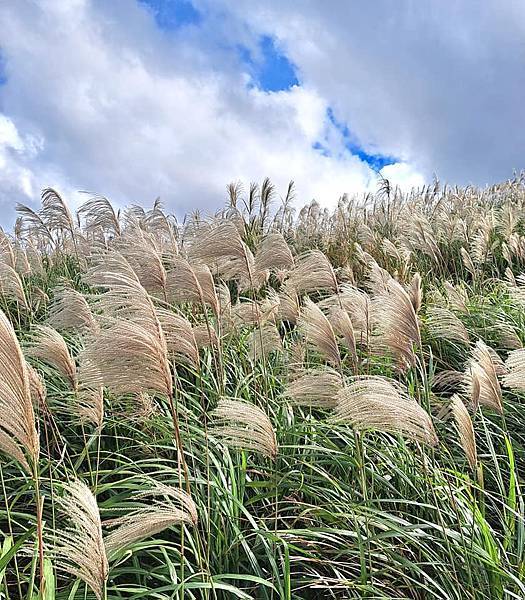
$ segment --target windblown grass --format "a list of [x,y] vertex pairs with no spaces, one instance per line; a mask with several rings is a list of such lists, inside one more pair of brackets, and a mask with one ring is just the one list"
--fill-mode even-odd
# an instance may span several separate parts
[[334,212],[312,203],[293,215],[293,184],[280,207],[271,207],[276,196],[269,180],[245,193],[239,185],[228,186],[228,206],[211,220],[192,214],[180,225],[156,202],[149,211],[136,206],[117,211],[105,197],[90,197],[75,216],[56,190],[44,189],[41,209],[20,206],[14,234],[0,234],[0,599],[276,599],[358,598],[453,599],[516,599],[525,597],[525,504],[521,492],[525,470],[525,178],[519,177],[486,189],[431,186],[405,195],[384,182],[375,196],[342,199]]

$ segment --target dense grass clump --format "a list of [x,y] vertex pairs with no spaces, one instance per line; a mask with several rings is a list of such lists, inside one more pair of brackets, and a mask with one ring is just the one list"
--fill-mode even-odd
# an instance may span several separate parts
[[74,217],[57,191],[45,189],[38,212],[22,205],[12,234],[0,233],[0,599],[276,599],[359,598],[382,599],[516,599],[525,597],[525,508],[521,491],[525,459],[525,180],[520,176],[487,189],[430,187],[404,195],[384,181],[377,194],[360,199],[342,198],[334,211],[322,210],[315,202],[293,214],[293,184],[279,207],[269,180],[245,193],[239,185],[230,185],[227,207],[210,220],[190,214],[181,226],[157,202],[150,211],[134,206],[118,213],[104,197],[89,198]]

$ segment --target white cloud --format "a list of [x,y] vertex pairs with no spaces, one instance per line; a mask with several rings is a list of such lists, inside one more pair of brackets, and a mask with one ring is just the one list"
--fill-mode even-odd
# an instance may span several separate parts
[[450,2],[431,0],[425,2],[380,0],[374,2],[334,0],[329,3],[305,0],[298,5],[294,0],[267,0],[255,3],[244,0],[196,0],[204,10],[226,10],[231,20],[243,23],[255,35],[276,35],[279,44],[300,70],[302,81],[311,89],[315,89],[334,109],[339,120],[345,121],[367,151],[397,156],[430,181],[434,173],[450,183],[490,183],[511,176],[513,170],[525,167],[525,113],[523,109],[525,16],[525,3],[516,1],[501,2],[497,0]]
[[[7,69],[7,82],[0,89],[0,99],[10,126],[3,125],[11,145],[22,144],[24,152],[17,157],[9,150],[10,168],[0,181],[0,192],[3,204],[34,194],[41,188],[52,184],[68,194],[75,189],[86,189],[102,193],[120,203],[149,203],[160,194],[170,210],[180,213],[197,208],[214,210],[223,204],[226,183],[233,180],[261,180],[268,175],[284,193],[289,179],[295,179],[301,203],[314,198],[333,206],[341,194],[375,186],[375,175],[368,166],[345,150],[341,151],[340,133],[326,120],[327,101],[317,88],[306,85],[271,94],[246,85],[247,80],[234,51],[225,50],[213,16],[202,27],[176,33],[160,31],[150,13],[132,1],[111,3],[94,0],[21,0],[0,5],[0,18],[4,26],[0,45]],[[333,157],[323,156],[311,147],[327,130],[335,151]],[[250,44],[250,35],[239,25],[239,31]],[[41,144],[31,145],[30,140],[41,140]]]

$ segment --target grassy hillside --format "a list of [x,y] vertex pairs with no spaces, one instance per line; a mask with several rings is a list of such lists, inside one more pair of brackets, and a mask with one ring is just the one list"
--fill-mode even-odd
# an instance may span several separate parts
[[343,198],[334,212],[312,203],[294,215],[293,185],[280,200],[268,181],[247,190],[229,185],[226,208],[210,220],[195,214],[178,223],[157,203],[149,211],[136,206],[117,212],[104,197],[90,198],[74,216],[54,189],[44,190],[39,212],[20,205],[14,232],[0,236],[0,599],[225,599],[407,598],[412,599],[516,599],[525,597],[525,509],[521,490],[525,463],[525,213],[525,180],[522,176],[488,189],[432,187],[404,195],[384,181],[376,194],[356,200]]

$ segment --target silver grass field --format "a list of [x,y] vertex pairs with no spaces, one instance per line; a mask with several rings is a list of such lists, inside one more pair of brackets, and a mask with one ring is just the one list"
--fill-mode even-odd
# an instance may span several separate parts
[[210,599],[275,600],[324,599],[525,599],[525,503],[521,492],[525,471],[525,174],[511,180],[486,188],[452,188],[439,183],[404,194],[383,179],[376,193],[358,198],[341,197],[336,210],[325,210],[314,202],[297,211],[293,182],[282,199],[269,180],[244,188],[229,184],[224,208],[211,218],[192,213],[178,223],[157,200],[151,208],[132,206],[118,210],[103,196],[89,196],[75,214],[56,190],[44,189],[39,210],[20,205],[12,230],[0,231],[0,600]]

